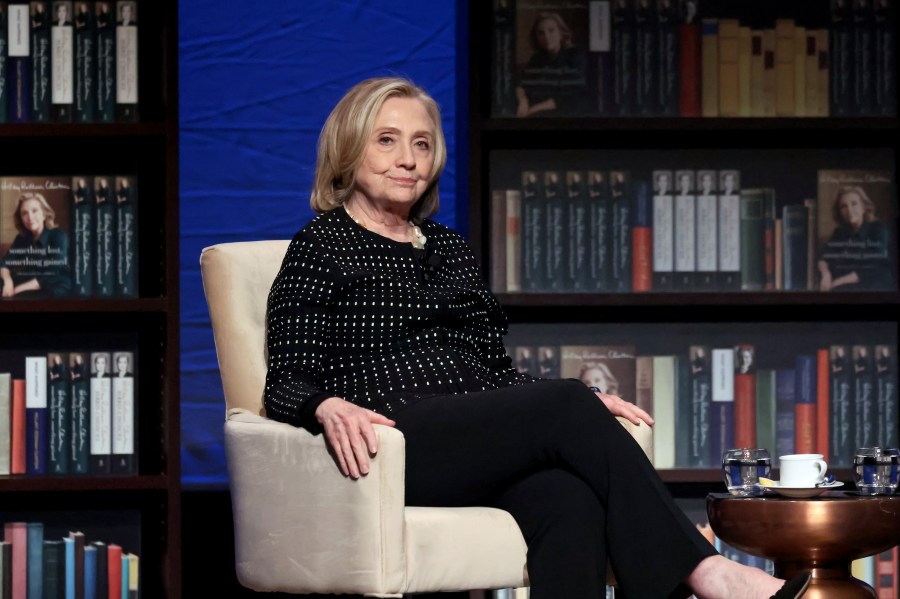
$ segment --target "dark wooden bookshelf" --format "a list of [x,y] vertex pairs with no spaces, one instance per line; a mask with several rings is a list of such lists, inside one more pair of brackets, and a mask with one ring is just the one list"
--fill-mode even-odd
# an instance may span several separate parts
[[[818,168],[870,168],[892,171],[896,206],[900,157],[900,120],[895,116],[848,117],[710,118],[609,116],[513,118],[492,116],[492,36],[494,3],[467,1],[463,10],[468,35],[461,53],[467,93],[460,110],[467,122],[460,128],[468,138],[468,233],[489,282],[492,259],[491,204],[493,190],[517,187],[514,169],[535,168],[544,162],[581,168],[595,155],[604,168],[650,170],[650,165],[683,165],[681,169],[741,168],[739,157],[770,161],[779,180],[800,179],[792,170],[800,166],[804,177]],[[641,292],[625,293],[501,292],[496,295],[520,340],[531,333],[535,344],[566,344],[567,340],[553,338],[573,332],[588,336],[578,328],[615,329],[613,336],[622,343],[629,325],[643,326],[643,340],[649,345],[660,345],[645,331],[659,324],[658,337],[666,336],[666,325],[678,325],[681,332],[696,324],[711,330],[733,323],[749,331],[758,323],[787,324],[794,330],[808,324],[821,329],[839,322],[845,332],[859,324],[861,337],[876,329],[895,343],[900,331],[900,291],[868,292],[767,291],[763,292]],[[828,3],[811,0],[793,3],[712,0],[701,2],[702,17],[740,18],[753,28],[770,27],[776,16],[804,20],[812,27],[829,27]],[[719,468],[677,468],[658,471],[676,496],[701,497],[710,491],[724,491],[722,474]],[[832,469],[836,479],[853,486],[850,469]],[[736,166],[709,166],[726,162],[721,156],[733,156]],[[757,180],[745,187],[763,185]],[[762,337],[766,330],[753,331]]]
[[137,514],[142,595],[162,599],[179,599],[182,595],[182,540],[180,467],[179,296],[178,0],[139,1],[139,121],[133,122],[78,124],[0,123],[0,146],[4,158],[0,176],[135,175],[138,189],[138,297],[99,297],[0,301],[0,336],[4,350],[69,350],[131,346],[136,352],[136,440],[138,474],[131,476],[41,476],[17,475],[0,477],[4,514],[17,513],[39,521],[43,512],[56,521],[70,519],[77,526],[80,513],[115,523],[121,514]]

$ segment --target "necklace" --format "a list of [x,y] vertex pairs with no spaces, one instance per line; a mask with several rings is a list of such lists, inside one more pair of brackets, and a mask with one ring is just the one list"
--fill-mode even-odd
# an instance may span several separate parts
[[[407,223],[410,227],[413,240],[410,242],[415,249],[424,250],[427,241],[427,237],[421,231],[420,227],[411,222],[407,221]],[[344,210],[354,223],[367,230],[372,230],[366,225],[365,221],[358,219],[350,212],[346,205],[343,205]]]

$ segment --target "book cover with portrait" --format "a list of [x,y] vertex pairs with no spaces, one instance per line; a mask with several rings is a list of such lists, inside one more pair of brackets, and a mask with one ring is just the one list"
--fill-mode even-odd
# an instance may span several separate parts
[[580,380],[588,387],[598,387],[604,393],[616,395],[629,402],[636,403],[636,354],[634,345],[565,345],[560,347],[560,378],[572,378]]
[[4,299],[52,298],[70,296],[72,289],[72,276],[70,264],[71,239],[70,214],[71,177],[0,177],[0,269]]
[[588,63],[591,25],[587,1],[549,0],[509,0],[509,4],[515,4],[514,24],[515,65],[514,90],[514,114],[519,117],[545,117],[584,115],[590,112],[591,101]]
[[896,200],[892,174],[887,171],[865,170],[819,170],[818,175],[817,212],[817,226],[816,287],[822,291],[855,291],[896,290]]

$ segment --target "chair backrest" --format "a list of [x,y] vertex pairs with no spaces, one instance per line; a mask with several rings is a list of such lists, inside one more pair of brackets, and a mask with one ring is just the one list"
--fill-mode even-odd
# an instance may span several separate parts
[[264,415],[263,393],[267,368],[267,356],[265,335],[267,298],[272,284],[280,268],[289,243],[288,239],[267,241],[226,243],[204,248],[200,258],[202,280],[209,309],[227,409],[242,408],[259,415]]

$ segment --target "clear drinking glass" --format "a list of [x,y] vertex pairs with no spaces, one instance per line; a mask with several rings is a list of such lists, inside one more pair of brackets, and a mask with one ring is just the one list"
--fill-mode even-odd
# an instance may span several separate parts
[[728,450],[723,454],[722,467],[726,485],[730,494],[737,496],[754,496],[763,494],[763,490],[758,484],[760,477],[771,478],[771,458],[768,450],[760,448],[738,448]]
[[900,449],[890,448],[871,447],[857,449],[854,458],[854,481],[859,492],[866,495],[893,494],[898,486],[898,468],[900,468]]

